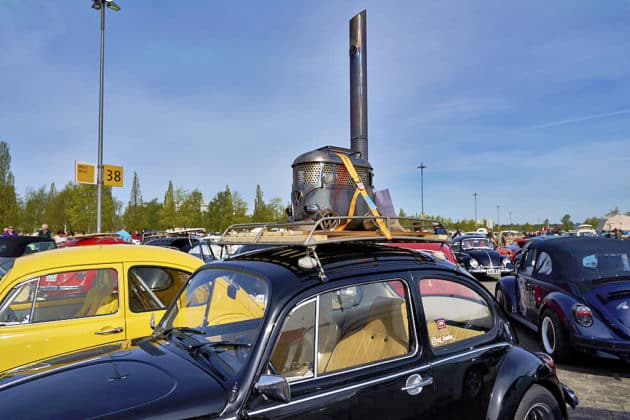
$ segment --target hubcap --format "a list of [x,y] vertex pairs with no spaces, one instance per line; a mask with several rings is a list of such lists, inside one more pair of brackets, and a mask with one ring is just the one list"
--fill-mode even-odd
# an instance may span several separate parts
[[537,403],[531,407],[528,411],[525,416],[525,420],[539,420],[554,419],[554,415],[551,409],[547,404],[541,403]]
[[556,343],[556,336],[554,328],[552,321],[549,317],[545,317],[542,322],[541,331],[542,343],[544,348],[547,353],[551,354],[555,351]]

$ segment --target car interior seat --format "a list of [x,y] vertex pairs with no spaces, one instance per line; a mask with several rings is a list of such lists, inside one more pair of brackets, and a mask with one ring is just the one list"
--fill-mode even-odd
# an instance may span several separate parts
[[373,302],[363,325],[345,334],[336,345],[329,359],[324,371],[329,372],[353,366],[357,366],[406,354],[409,350],[409,332],[406,307],[405,301],[397,298],[377,297]]
[[118,297],[114,291],[117,281],[113,270],[99,270],[90,290],[87,293],[83,305],[75,315],[75,317],[81,317],[115,313],[118,309]]

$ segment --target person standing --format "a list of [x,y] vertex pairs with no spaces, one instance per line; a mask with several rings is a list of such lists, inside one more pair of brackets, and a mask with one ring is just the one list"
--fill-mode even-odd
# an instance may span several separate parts
[[131,234],[127,231],[126,232],[126,227],[124,224],[119,231],[117,233],[121,239],[127,242],[131,242],[132,240]]
[[48,239],[51,239],[51,232],[49,231],[49,227],[46,223],[42,224],[40,229],[38,232],[38,236],[41,237]]
[[17,236],[17,232],[15,230],[13,226],[10,226],[6,228],[5,229],[2,236],[3,237],[8,237],[10,238],[15,237]]

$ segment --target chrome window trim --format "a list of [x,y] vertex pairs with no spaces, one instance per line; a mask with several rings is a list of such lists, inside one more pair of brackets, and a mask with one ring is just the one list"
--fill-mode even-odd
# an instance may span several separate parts
[[[291,401],[288,403],[265,408],[245,413],[249,415],[257,415],[274,411],[285,407],[289,407],[344,392],[350,391],[355,389],[380,383],[425,370],[430,369],[434,366],[438,366],[451,360],[467,356],[484,351],[507,346],[512,346],[512,344],[507,342],[502,342],[473,349],[465,352],[447,356],[432,363],[427,363],[417,367],[385,376],[380,378],[373,379],[347,386],[342,388],[304,397],[296,400]],[[349,371],[343,371],[344,374]]]

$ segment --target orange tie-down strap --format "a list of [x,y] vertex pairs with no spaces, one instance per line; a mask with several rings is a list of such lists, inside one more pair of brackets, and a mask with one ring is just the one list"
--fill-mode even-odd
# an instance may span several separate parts
[[[355,183],[357,190],[361,195],[371,211],[372,215],[376,217],[375,221],[384,236],[390,241],[392,237],[391,234],[387,226],[381,217],[376,205],[367,192],[364,185],[358,175],[349,157],[341,153],[335,153],[342,161],[346,169]],[[354,212],[354,208],[356,204],[356,190],[350,205],[349,213],[350,217]],[[349,221],[342,225],[339,230],[343,230]]]

